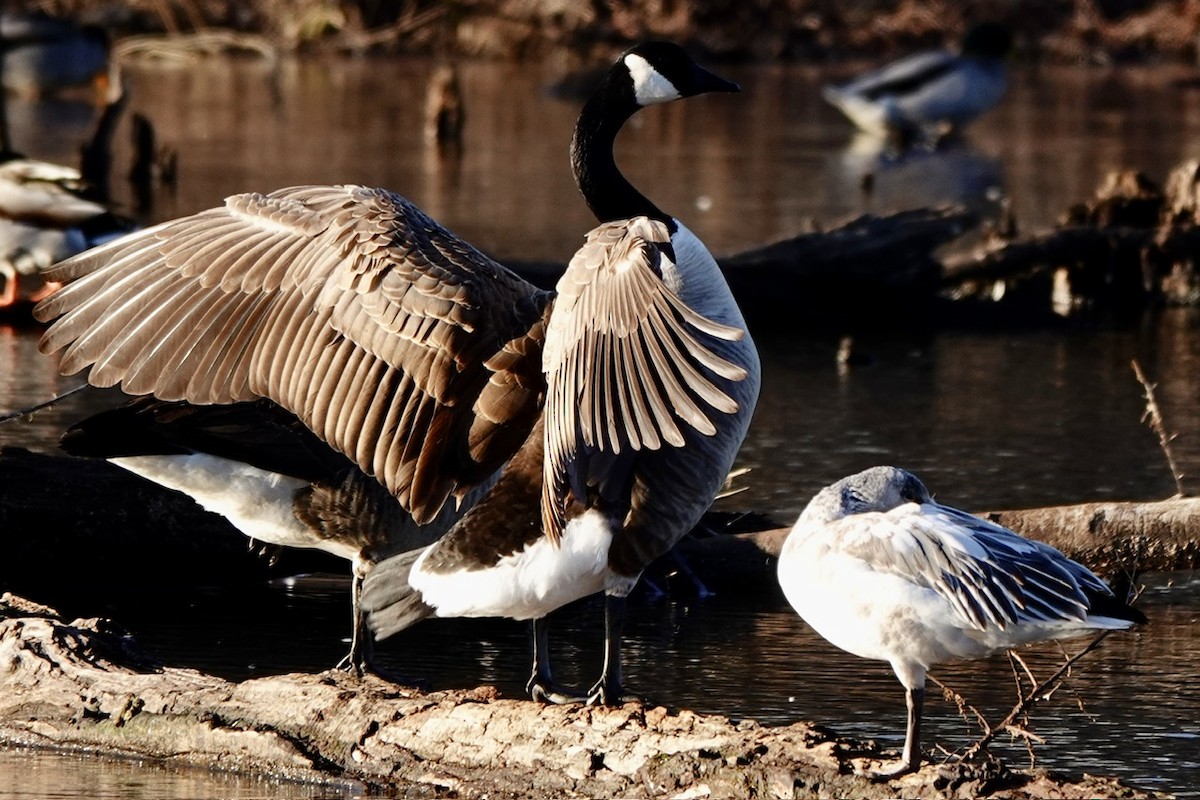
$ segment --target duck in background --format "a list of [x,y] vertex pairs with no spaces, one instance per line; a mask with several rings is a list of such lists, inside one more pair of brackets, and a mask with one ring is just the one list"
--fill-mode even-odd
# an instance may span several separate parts
[[849,476],[821,490],[805,508],[783,545],[778,565],[778,578],[789,603],[816,632],[839,648],[863,658],[888,661],[906,691],[908,713],[906,739],[900,763],[871,777],[885,779],[917,770],[921,762],[920,727],[927,669],[936,664],[953,660],[981,658],[998,651],[1040,641],[1081,636],[1099,630],[1121,630],[1146,621],[1143,614],[1117,598],[1098,576],[1052,547],[933,500],[924,484],[914,475],[897,467],[880,466]]
[[[41,281],[40,273],[55,263],[130,230],[132,225],[115,217],[104,204],[88,197],[86,185],[79,170],[66,166],[10,155],[9,159],[0,163],[0,277],[4,282],[0,292],[0,309],[10,308],[20,301],[38,302],[57,289],[59,284]],[[21,285],[27,281],[35,287],[22,298]]]
[[954,133],[999,102],[1008,88],[1007,57],[1013,46],[1012,32],[1000,23],[986,22],[971,28],[964,37],[959,52],[944,50],[923,52],[903,58],[842,85],[828,85],[823,90],[824,98],[843,113],[862,131],[905,144],[920,142],[935,143],[942,137]]
[[[109,63],[105,46],[102,58],[97,61],[79,55],[78,73],[98,71],[105,76],[106,96],[90,140],[81,150],[81,160],[88,174],[69,166],[27,158],[15,151],[9,126],[8,96],[0,97],[0,279],[0,310],[12,308],[21,301],[39,302],[59,287],[57,283],[41,281],[40,273],[52,264],[134,229],[134,224],[111,213],[105,203],[111,155],[111,139],[127,97],[116,62]],[[71,43],[71,23],[42,15],[0,13],[0,80],[7,88],[12,80],[21,86],[36,78],[34,67],[39,60],[71,59],[76,47],[87,50],[80,42]],[[66,68],[57,73],[43,72],[39,89],[47,91],[62,87],[67,74]],[[96,33],[79,29],[78,38],[94,40]],[[28,96],[19,102],[26,107],[40,104]],[[27,297],[22,297],[21,284],[34,285]],[[41,91],[21,94],[40,95]]]
[[28,99],[42,97],[68,88],[93,84],[101,86],[106,79],[109,60],[109,44],[107,34],[99,27],[79,25],[69,20],[37,12],[21,12],[6,10],[0,13],[0,47],[2,51],[3,86],[6,91]]

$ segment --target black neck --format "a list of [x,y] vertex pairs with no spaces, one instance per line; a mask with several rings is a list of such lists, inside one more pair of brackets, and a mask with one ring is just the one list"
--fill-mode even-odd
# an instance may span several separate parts
[[571,160],[576,182],[589,208],[601,223],[641,215],[662,221],[673,229],[673,220],[628,182],[616,166],[613,151],[616,136],[625,122],[640,108],[633,100],[631,90],[618,84],[619,79],[611,74],[605,77],[603,85],[588,101],[582,110],[575,129],[571,147]]

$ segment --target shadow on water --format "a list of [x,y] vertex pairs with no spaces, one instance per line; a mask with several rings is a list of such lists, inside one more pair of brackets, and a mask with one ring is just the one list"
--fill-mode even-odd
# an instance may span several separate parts
[[[764,363],[764,393],[740,461],[753,469],[742,493],[723,507],[752,508],[790,521],[818,488],[872,463],[896,463],[918,473],[941,499],[963,508],[980,509],[1169,496],[1175,487],[1153,435],[1140,422],[1143,400],[1128,363],[1137,357],[1155,384],[1182,471],[1200,476],[1200,339],[1195,312],[1172,309],[1126,325],[1027,326],[1009,331],[878,330],[855,337],[856,365],[840,373],[835,364],[838,333],[758,336]],[[1200,140],[1200,93],[1173,90],[1168,76],[1150,70],[1094,72],[1048,70],[1020,75],[1009,98],[955,149],[900,158],[857,150],[846,122],[819,100],[820,71],[806,67],[735,69],[744,93],[651,109],[636,118],[618,144],[618,160],[631,179],[720,253],[735,252],[853,214],[953,201],[988,210],[1004,200],[1027,231],[1049,225],[1069,203],[1088,197],[1106,169],[1134,166],[1160,178]],[[160,141],[180,152],[178,192],[161,196],[155,219],[198,211],[232,193],[306,183],[360,182],[399,190],[464,238],[501,257],[565,261],[592,223],[572,184],[565,153],[577,107],[542,91],[556,76],[537,67],[467,63],[461,70],[468,117],[458,158],[440,157],[420,137],[426,62],[362,60],[332,63],[285,62],[274,75],[262,64],[211,61],[188,68],[130,68],[133,108],[154,120]],[[777,723],[806,718],[895,745],[903,733],[903,695],[886,665],[853,660],[817,639],[773,592],[638,602],[630,626],[628,676],[631,689],[661,703]],[[1079,711],[1069,690],[1033,717],[1040,765],[1121,776],[1142,785],[1188,793],[1200,762],[1200,707],[1194,687],[1200,658],[1200,583],[1184,576],[1155,576],[1143,604],[1152,624],[1138,634],[1111,637],[1070,683],[1091,716]],[[215,586],[152,594],[134,584],[35,599],[60,603],[67,614],[112,614],[163,660],[233,678],[329,667],[344,654],[350,619],[346,579],[319,577],[246,588]],[[493,683],[507,696],[520,696],[527,672],[525,625],[501,620],[427,621],[380,646],[384,665],[445,687]],[[93,763],[0,752],[0,799],[34,797],[341,796],[318,789],[255,784],[193,786],[146,771],[117,769],[100,795],[79,787]],[[0,328],[0,410],[29,406],[78,384],[36,353],[36,332]],[[598,601],[565,608],[556,621],[556,671],[569,684],[589,685],[599,656]],[[114,393],[87,392],[22,422],[0,426],[0,443],[49,452],[66,425],[118,400]],[[1013,681],[1006,661],[943,668],[940,676],[996,719],[1012,704]],[[973,729],[946,702],[930,701],[930,737],[954,749],[970,742]],[[62,135],[37,136],[16,130],[29,155],[71,163],[75,146]],[[1029,656],[1036,670],[1049,671],[1060,656],[1052,646]],[[60,774],[60,783],[22,780],[45,770]],[[148,553],[146,569],[171,570]],[[1023,764],[1022,747],[1005,752]]]

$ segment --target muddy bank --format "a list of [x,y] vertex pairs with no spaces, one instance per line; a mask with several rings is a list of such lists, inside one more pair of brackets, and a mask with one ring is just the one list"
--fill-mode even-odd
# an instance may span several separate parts
[[780,728],[630,703],[614,708],[554,707],[497,697],[493,688],[423,693],[371,677],[360,679],[337,673],[283,675],[232,683],[199,672],[160,665],[114,622],[102,619],[63,620],[52,609],[7,594],[0,598],[0,741],[91,750],[181,763],[277,774],[308,780],[344,780],[410,797],[514,798],[603,797],[929,797],[1077,798],[1151,796],[1106,778],[1074,778],[1009,769],[997,763],[933,765],[891,783],[870,783],[855,772],[873,766],[881,754],[875,744],[843,738],[804,722]]

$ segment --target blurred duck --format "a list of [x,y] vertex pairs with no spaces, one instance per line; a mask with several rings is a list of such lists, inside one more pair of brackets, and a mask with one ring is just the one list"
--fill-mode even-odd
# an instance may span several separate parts
[[20,284],[28,280],[37,288],[25,298],[36,302],[50,294],[59,284],[43,282],[38,274],[52,264],[127,231],[129,227],[118,222],[104,205],[84,196],[85,186],[79,171],[67,166],[13,156],[0,164],[0,275],[4,282],[0,292],[0,308],[10,307],[21,298]]
[[790,604],[816,632],[838,647],[862,658],[888,661],[907,692],[908,722],[903,754],[899,764],[873,777],[887,778],[916,770],[920,764],[920,724],[927,670],[934,664],[961,659],[977,659],[1001,650],[1043,640],[1074,637],[1098,630],[1125,629],[1146,620],[1140,612],[1114,597],[1109,587],[1088,569],[1049,546],[933,500],[923,483],[908,471],[881,465],[847,477],[820,491],[802,513],[783,546],[778,566],[779,581]]
[[924,52],[906,57],[840,86],[827,85],[822,92],[826,100],[841,111],[861,130],[880,136],[896,136],[908,141],[919,138],[934,139],[939,135],[956,131],[999,102],[1008,88],[1007,56],[1012,47],[1012,34],[1006,27],[995,23],[983,23],[971,29],[964,38],[959,53],[944,50]]
[[0,67],[3,73],[3,85],[6,90],[20,96],[35,98],[67,88],[101,82],[106,78],[109,58],[109,44],[105,33],[101,28],[78,25],[68,20],[39,13],[5,11],[0,14]]

